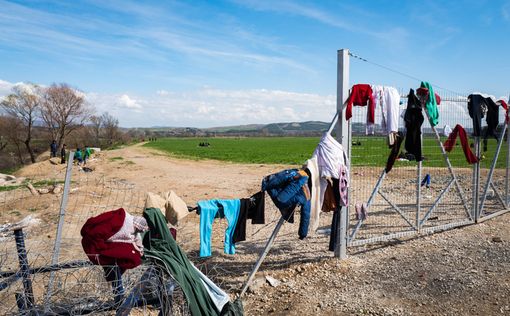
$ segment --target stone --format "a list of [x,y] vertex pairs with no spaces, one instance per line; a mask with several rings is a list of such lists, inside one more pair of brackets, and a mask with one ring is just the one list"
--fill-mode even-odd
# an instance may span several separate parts
[[281,283],[280,281],[270,276],[267,276],[265,277],[267,282],[273,287],[278,287]]
[[501,237],[493,237],[492,240],[494,242],[499,243],[503,241]]

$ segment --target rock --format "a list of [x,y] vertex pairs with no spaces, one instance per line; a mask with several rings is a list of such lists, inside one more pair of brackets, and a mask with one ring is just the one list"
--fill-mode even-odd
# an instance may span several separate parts
[[54,165],[59,165],[60,163],[60,158],[54,157],[52,158],[51,159],[50,157],[49,162]]
[[38,194],[47,194],[51,191],[49,189],[45,188],[41,188],[36,190],[40,193]]
[[52,190],[53,195],[54,194],[58,194],[62,192],[63,188],[63,186],[61,185],[55,185]]
[[28,189],[29,189],[33,196],[34,195],[39,195],[39,192],[35,189],[31,183],[29,183],[26,185]]
[[258,277],[253,280],[252,284],[248,287],[248,291],[255,294],[259,292],[262,288],[266,281],[267,280],[263,277]]
[[492,240],[494,242],[499,243],[503,241],[501,237],[493,237]]
[[278,287],[281,283],[280,281],[270,276],[267,276],[265,277],[267,282],[273,287]]

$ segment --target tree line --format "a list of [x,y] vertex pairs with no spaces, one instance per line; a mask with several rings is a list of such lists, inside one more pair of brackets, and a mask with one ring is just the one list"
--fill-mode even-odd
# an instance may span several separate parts
[[84,94],[64,83],[43,87],[31,83],[15,85],[12,89],[11,93],[0,102],[0,162],[0,169],[26,164],[27,160],[35,163],[38,154],[48,149],[52,140],[56,141],[59,149],[66,141],[68,146],[87,146],[110,147],[117,143],[126,141],[125,135],[120,130],[118,120],[107,112],[97,115],[94,107],[86,102]]

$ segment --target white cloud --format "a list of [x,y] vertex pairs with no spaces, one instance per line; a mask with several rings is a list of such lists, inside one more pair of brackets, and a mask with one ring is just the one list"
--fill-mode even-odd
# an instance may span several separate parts
[[118,99],[118,104],[122,107],[130,109],[140,109],[143,107],[139,104],[138,104],[137,100],[133,99],[129,96],[126,94],[122,94]]
[[156,93],[161,96],[165,96],[169,94],[169,92],[165,90],[158,90]]
[[86,99],[100,111],[107,111],[118,118],[122,126],[131,127],[138,126],[142,127],[155,126],[185,126],[204,127],[237,125],[257,123],[262,124],[276,122],[315,120],[329,121],[335,111],[335,96],[331,95],[327,96],[275,90],[256,89],[252,90],[227,90],[215,89],[207,87],[199,90],[184,92],[161,90],[149,96],[135,96],[131,94],[123,94],[119,95],[88,93]]
[[501,13],[503,17],[506,21],[510,21],[510,3],[508,3],[502,7],[501,12]]

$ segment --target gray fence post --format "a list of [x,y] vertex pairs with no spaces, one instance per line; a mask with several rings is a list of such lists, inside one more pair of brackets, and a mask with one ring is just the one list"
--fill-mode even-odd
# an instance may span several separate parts
[[[509,208],[510,204],[509,197],[509,189],[510,182],[509,184],[510,170],[510,128],[507,128],[507,140],[506,138],[507,144],[506,165],[505,189],[505,202],[506,208]],[[506,117],[505,115],[505,119],[506,121]],[[504,136],[505,135],[501,136],[504,137]]]
[[[60,250],[61,238],[64,221],[65,210],[67,205],[68,197],[70,189],[72,169],[74,157],[74,152],[70,150],[67,164],[64,187],[60,208],[59,219],[56,236],[53,253],[52,260],[52,264],[56,264],[58,261]],[[47,292],[45,300],[45,311],[48,310],[51,297],[53,289],[53,283],[55,275],[55,271],[51,271],[49,280]]]
[[[349,159],[349,164],[347,167],[350,171],[351,151],[351,126],[350,121],[345,121],[345,109],[344,105],[349,93],[349,70],[350,66],[348,49],[342,49],[337,52],[337,110],[338,114],[337,129],[337,140],[344,148]],[[340,208],[340,222],[335,251],[335,256],[341,259],[345,259],[347,256],[347,239],[349,223],[348,220],[348,206]]]
[[[473,169],[473,182],[472,191],[473,189],[472,196],[472,215],[475,222],[477,223],[479,218],[478,209],[479,198],[480,182],[480,160],[474,164]],[[475,155],[479,160],[481,155],[480,146],[480,137],[476,135],[474,143]]]

